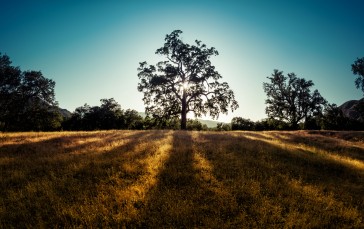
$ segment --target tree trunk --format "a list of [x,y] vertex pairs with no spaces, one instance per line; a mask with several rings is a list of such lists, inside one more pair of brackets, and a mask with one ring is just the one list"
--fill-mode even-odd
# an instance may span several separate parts
[[187,114],[187,98],[185,90],[183,90],[182,103],[181,121],[181,130],[186,130],[187,128],[187,116],[186,118]]

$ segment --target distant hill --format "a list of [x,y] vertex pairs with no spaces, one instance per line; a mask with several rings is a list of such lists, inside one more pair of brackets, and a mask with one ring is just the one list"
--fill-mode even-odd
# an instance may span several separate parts
[[206,120],[198,119],[198,122],[199,120],[202,124],[206,124],[208,128],[212,128],[217,127],[217,124],[222,122],[211,120]]
[[64,118],[70,118],[72,114],[71,112],[66,109],[59,108],[59,111]]
[[[196,119],[199,121],[203,124],[206,124],[208,128],[212,128],[217,127],[217,124],[222,122],[212,120]],[[145,112],[138,112],[138,114],[144,118],[146,117],[146,116]]]
[[359,121],[363,121],[363,119],[360,114],[361,113],[357,111],[358,106],[364,107],[364,97],[363,99],[357,100],[351,100],[344,103],[340,106],[339,107],[342,111],[345,117],[349,118],[350,119]]

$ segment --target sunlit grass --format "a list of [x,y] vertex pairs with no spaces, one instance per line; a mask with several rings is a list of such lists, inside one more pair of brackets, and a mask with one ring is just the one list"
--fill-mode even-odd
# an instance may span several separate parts
[[78,227],[175,228],[185,227],[224,228],[246,228],[339,227],[364,227],[363,217],[364,213],[364,134],[360,132],[243,132],[132,131],[97,131],[93,132],[28,133],[0,133],[0,228]]

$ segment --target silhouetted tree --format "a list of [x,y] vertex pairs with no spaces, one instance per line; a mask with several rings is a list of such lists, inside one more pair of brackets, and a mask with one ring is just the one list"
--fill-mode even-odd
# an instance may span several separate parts
[[8,130],[12,128],[15,124],[18,118],[17,115],[20,111],[21,107],[18,106],[18,103],[20,103],[20,95],[19,91],[21,84],[21,70],[17,67],[11,66],[11,62],[9,56],[0,54],[0,119],[1,125],[4,130]]
[[320,130],[322,127],[322,123],[323,117],[322,115],[319,115],[315,116],[311,116],[307,117],[303,123],[300,123],[300,129],[309,130]]
[[231,129],[234,130],[254,130],[254,125],[255,125],[253,121],[249,119],[247,119],[240,117],[234,117],[231,121]]
[[360,58],[356,58],[358,59],[351,65],[353,74],[356,75],[357,75],[357,77],[355,81],[356,88],[358,89],[360,88],[363,92],[364,94],[364,57]]
[[322,113],[323,107],[326,103],[326,101],[317,90],[311,92],[310,88],[314,85],[311,80],[307,81],[303,78],[299,78],[293,73],[289,73],[288,77],[284,76],[282,71],[275,70],[271,77],[266,77],[271,81],[268,83],[263,83],[264,90],[268,98],[266,101],[267,106],[266,108],[266,112],[269,118],[276,118],[281,121],[287,121],[293,129],[297,129],[299,122]]
[[82,105],[84,106],[78,107],[76,108],[69,119],[64,121],[64,122],[62,125],[64,130],[87,130],[91,128],[87,127],[87,123],[86,119],[87,115],[90,111],[91,107],[87,104]]
[[289,125],[286,122],[271,118],[265,118],[267,119],[263,119],[254,123],[254,130],[258,131],[269,130],[286,130],[290,129]]
[[33,130],[50,130],[60,128],[62,119],[55,97],[54,89],[55,85],[54,81],[44,77],[40,71],[27,71],[23,72],[17,67],[11,66],[11,62],[9,56],[0,54],[0,121],[4,130],[10,131]]
[[323,116],[321,128],[327,130],[344,130],[348,128],[348,125],[350,121],[347,117],[345,117],[341,109],[335,104],[328,104],[325,108],[324,112],[324,116]]
[[123,112],[120,105],[113,99],[115,98],[111,98],[109,99],[102,99],[100,100],[101,104],[100,108],[95,107],[93,112],[94,114],[95,112],[96,116],[95,118],[99,120],[99,124],[98,128],[101,129],[108,130],[113,129],[117,129],[119,128],[121,123],[120,120],[121,118],[122,120]]
[[122,118],[125,130],[126,129],[143,129],[143,119],[136,110],[127,109],[125,112],[123,112]]
[[166,61],[159,62],[156,66],[152,65],[148,66],[146,62],[141,62],[138,71],[138,75],[140,82],[137,89],[145,94],[143,100],[146,105],[146,113],[151,114],[156,118],[163,118],[181,117],[181,129],[186,129],[187,125],[187,112],[193,112],[197,118],[207,114],[214,118],[218,117],[220,113],[227,113],[230,105],[232,111],[238,108],[238,104],[235,99],[233,91],[229,89],[229,85],[225,82],[221,83],[218,81],[222,77],[211,64],[210,57],[219,54],[215,48],[208,48],[198,40],[195,41],[196,45],[190,45],[183,42],[179,37],[182,31],[176,30],[166,36],[164,46],[156,50],[156,54],[162,55],[166,57]]

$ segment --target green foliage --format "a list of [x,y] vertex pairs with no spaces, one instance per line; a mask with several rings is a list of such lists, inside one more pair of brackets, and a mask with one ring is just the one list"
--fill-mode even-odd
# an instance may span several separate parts
[[266,112],[269,118],[277,119],[281,121],[287,121],[292,129],[297,129],[299,122],[304,121],[307,119],[321,114],[324,106],[327,102],[316,89],[313,93],[310,89],[314,84],[311,80],[307,81],[303,78],[299,78],[293,73],[288,73],[287,77],[283,75],[283,72],[275,69],[271,77],[266,77],[271,81],[267,83],[263,83],[264,90],[268,98],[266,101],[267,106],[266,108]]
[[289,124],[283,121],[278,120],[271,118],[267,118],[256,122],[255,121],[254,130],[258,131],[271,130],[289,130],[291,129]]
[[138,76],[140,80],[137,89],[145,94],[143,100],[146,105],[146,113],[157,119],[172,119],[177,117],[181,117],[181,129],[187,129],[187,112],[193,112],[197,118],[207,114],[216,119],[220,113],[227,114],[229,107],[233,110],[238,109],[238,104],[235,99],[234,94],[226,82],[221,83],[217,80],[223,78],[215,69],[210,60],[211,56],[219,55],[215,47],[209,48],[196,39],[195,45],[190,45],[183,42],[179,37],[182,31],[176,30],[165,37],[165,43],[163,47],[157,49],[156,54],[164,56],[168,60],[159,62],[156,66],[152,65],[148,66],[147,62],[141,62],[138,71]]
[[231,129],[234,130],[253,130],[255,129],[254,124],[255,126],[254,122],[249,119],[245,119],[241,117],[234,117],[231,121]]
[[32,130],[36,131],[43,130],[56,130],[60,128],[62,119],[61,115],[59,111],[54,92],[55,82],[52,80],[45,78],[40,71],[26,71],[22,72],[19,67],[12,66],[9,56],[0,54],[0,124],[1,122],[0,129],[7,131],[27,131]]
[[177,117],[165,118],[167,117],[159,117],[157,116],[153,117],[147,116],[144,118],[144,122],[143,129],[147,130],[158,129],[163,129],[176,130],[180,129],[180,119]]
[[136,130],[140,130],[143,129],[144,120],[143,119],[136,110],[128,109],[122,113],[122,115],[123,125],[124,129]]
[[364,94],[364,57],[360,58],[356,58],[358,59],[351,65],[353,74],[356,75],[357,75],[357,77],[355,81],[356,88],[358,89],[360,88],[363,92]]
[[229,123],[218,123],[216,129],[218,131],[230,131],[231,129],[231,124]]
[[195,130],[200,131],[204,130],[204,131],[208,130],[208,128],[206,124],[202,124],[201,122],[196,119],[195,120],[191,119],[188,119],[187,122],[187,130]]

